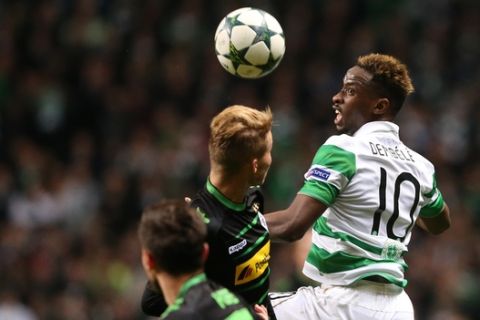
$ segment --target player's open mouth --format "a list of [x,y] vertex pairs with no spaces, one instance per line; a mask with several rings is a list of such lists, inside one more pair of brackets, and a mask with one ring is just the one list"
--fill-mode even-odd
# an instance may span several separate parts
[[333,106],[335,112],[335,116],[336,115],[334,120],[334,124],[337,125],[342,121],[342,115],[340,110],[338,106]]

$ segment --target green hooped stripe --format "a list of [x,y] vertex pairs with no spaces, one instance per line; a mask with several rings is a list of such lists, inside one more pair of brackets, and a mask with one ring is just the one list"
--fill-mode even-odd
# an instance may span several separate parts
[[299,192],[300,194],[304,194],[308,196],[318,200],[323,203],[329,206],[333,203],[337,196],[339,192],[337,188],[332,185],[318,181],[312,180],[314,181],[306,181],[304,185]]
[[433,197],[433,196],[435,193],[437,189],[437,183],[435,173],[433,176],[433,183],[432,190],[428,193],[424,195],[429,198]]
[[356,171],[356,161],[355,154],[333,145],[324,145],[319,148],[314,158],[313,164],[321,165],[339,172],[343,175],[349,180],[352,178]]
[[314,225],[314,229],[318,234],[326,236],[344,241],[349,242],[365,250],[378,255],[381,255],[383,249],[369,244],[362,241],[346,233],[342,232],[334,232],[327,224],[327,218],[322,216],[316,221]]
[[[313,245],[307,257],[307,261],[318,269],[321,273],[332,273],[350,271],[358,268],[376,264],[379,263],[396,263],[401,265],[405,271],[407,267],[406,264],[401,262],[386,259],[382,260],[375,260],[351,255],[342,251],[331,253],[314,245]],[[392,276],[390,276],[386,279],[395,284],[403,287],[407,284],[405,280],[400,280]],[[378,272],[373,274],[379,274]]]
[[211,183],[209,179],[207,179],[206,187],[209,193],[211,194],[219,201],[225,206],[230,209],[236,211],[241,211],[245,210],[246,206],[246,203],[236,203],[227,198]]
[[380,276],[384,278],[391,283],[401,287],[404,288],[407,286],[408,282],[406,279],[400,280],[390,274],[383,272],[374,272],[370,273],[366,273],[364,274],[356,280],[361,280],[366,278],[370,276],[376,275]]

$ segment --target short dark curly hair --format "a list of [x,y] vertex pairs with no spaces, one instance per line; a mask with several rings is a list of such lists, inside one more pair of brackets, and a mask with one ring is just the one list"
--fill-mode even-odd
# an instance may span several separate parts
[[414,92],[414,87],[407,68],[405,64],[401,63],[396,57],[383,54],[374,53],[361,56],[357,59],[356,65],[367,71],[373,75],[372,82],[377,85],[378,93],[387,97],[393,106],[393,110],[397,112],[400,110],[407,96]]
[[196,210],[187,205],[183,199],[167,199],[146,208],[143,213],[138,230],[139,237],[142,248],[150,252],[153,257],[157,271],[158,270],[164,271],[175,276],[185,274],[199,270],[203,265],[202,255],[204,243],[206,242],[207,232],[206,226],[199,214]]

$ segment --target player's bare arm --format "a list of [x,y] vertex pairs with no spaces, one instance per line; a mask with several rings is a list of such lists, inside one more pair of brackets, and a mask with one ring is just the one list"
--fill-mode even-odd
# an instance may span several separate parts
[[419,217],[416,222],[417,226],[434,235],[440,234],[449,228],[451,224],[450,213],[449,208],[446,203],[443,209],[440,214],[434,217],[429,218],[425,217]]
[[287,209],[270,213],[265,215],[271,238],[274,240],[282,240],[292,242],[301,239],[317,218],[320,217],[327,208],[327,206],[314,198],[301,194],[297,194],[291,205]]

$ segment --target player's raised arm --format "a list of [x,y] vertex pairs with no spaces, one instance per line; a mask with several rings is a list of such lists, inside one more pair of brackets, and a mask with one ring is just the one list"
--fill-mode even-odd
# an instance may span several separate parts
[[316,219],[326,210],[327,206],[319,201],[303,194],[297,194],[297,195],[291,204],[287,209],[270,213],[265,215],[271,238],[274,240],[295,241],[301,238],[313,224]]

